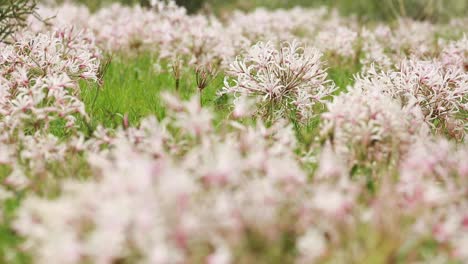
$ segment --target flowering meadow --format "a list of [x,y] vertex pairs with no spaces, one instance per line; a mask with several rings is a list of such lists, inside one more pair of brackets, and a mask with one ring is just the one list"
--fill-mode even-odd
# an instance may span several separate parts
[[37,14],[27,17],[24,26],[0,42],[0,263],[76,264],[281,263],[468,263],[468,77],[468,17],[454,18],[446,22],[417,21],[402,17],[391,22],[364,22],[354,16],[343,16],[331,8],[256,9],[248,12],[236,11],[217,16],[206,12],[191,14],[171,1],[152,1],[150,7],[111,5],[93,12],[78,4],[38,5]]

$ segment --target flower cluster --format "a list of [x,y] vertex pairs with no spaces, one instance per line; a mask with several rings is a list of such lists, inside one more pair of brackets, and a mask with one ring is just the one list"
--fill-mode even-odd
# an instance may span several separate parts
[[313,113],[313,105],[323,102],[324,98],[331,95],[334,90],[334,85],[329,81],[321,59],[322,54],[318,50],[300,46],[297,41],[283,43],[278,50],[272,43],[264,43],[260,42],[250,48],[243,57],[238,57],[230,66],[228,73],[235,78],[234,80],[226,79],[223,93],[233,94],[237,96],[246,95],[258,98],[258,106],[257,113],[261,115],[267,114],[281,116],[295,115],[302,119],[308,119]]
[[462,71],[468,71],[468,38],[465,34],[461,40],[448,42],[447,44],[441,43],[444,47],[443,48],[440,56],[440,60],[446,68],[451,66],[458,68]]
[[463,137],[466,128],[463,119],[459,119],[459,113],[468,109],[466,98],[468,94],[468,76],[464,70],[457,67],[445,66],[438,61],[431,61],[405,60],[401,61],[396,70],[378,71],[372,68],[361,78],[356,81],[356,86],[366,89],[375,89],[387,94],[398,101],[404,106],[411,107],[418,107],[423,116],[425,121],[432,126],[447,129],[449,133],[456,137]]
[[356,50],[355,46],[357,41],[358,33],[346,27],[342,26],[338,26],[332,25],[334,27],[331,29],[323,30],[319,32],[317,36],[317,40],[314,44],[318,47],[325,52],[330,52],[334,53],[343,57],[354,57],[356,54]]
[[409,109],[402,109],[401,105],[390,97],[377,90],[368,89],[368,91],[358,88],[352,88],[350,92],[338,95],[334,98],[333,102],[328,103],[328,112],[323,114],[324,121],[321,131],[326,141],[328,139],[336,152],[347,158],[350,166],[357,165],[362,165],[371,166],[382,162],[389,165],[402,153],[407,149],[414,139],[414,135],[423,136],[427,133],[422,121],[418,115]]
[[[49,168],[65,161],[65,157],[74,150],[68,143],[61,143],[59,139],[50,133],[54,127],[60,127],[74,134],[77,119],[86,120],[87,116],[84,103],[80,99],[79,80],[94,82],[98,81],[98,74],[101,54],[94,43],[93,36],[82,31],[78,31],[71,27],[45,33],[20,32],[12,36],[13,44],[0,43],[1,52],[0,57],[0,124],[2,152],[2,158],[1,165],[6,168],[4,182],[5,186],[12,190],[18,191],[28,187],[37,189],[41,186],[49,185],[45,180],[53,173]],[[69,162],[61,167],[71,166]]]
[[414,224],[412,233],[419,237],[432,236],[438,243],[449,245],[453,250],[453,254],[463,262],[468,260],[468,234],[467,230],[468,224],[468,201],[466,197],[468,190],[468,167],[465,161],[468,150],[467,146],[463,145],[458,147],[444,139],[418,142],[414,145],[402,163],[400,170],[400,179],[397,185],[397,191],[401,198],[400,205],[405,210],[421,210],[421,216]]
[[361,61],[364,66],[369,66],[374,63],[378,65],[382,69],[388,69],[392,64],[396,64],[402,59],[408,56],[421,59],[436,52],[437,48],[435,44],[436,42],[436,30],[435,26],[427,22],[419,22],[406,19],[400,19],[394,29],[386,25],[379,25],[371,30],[363,27],[362,36],[362,52],[364,55]]
[[29,129],[39,130],[43,129],[47,130],[52,120],[61,119],[66,121],[66,127],[73,127],[76,119],[75,114],[86,117],[85,107],[79,96],[78,80],[97,81],[98,77],[99,62],[100,54],[93,41],[92,35],[88,35],[84,32],[69,28],[45,34],[32,34],[27,32],[17,35],[13,44],[0,44],[2,51],[0,58],[0,92],[0,115],[2,119],[0,126],[2,133],[12,133],[19,130],[23,132]]

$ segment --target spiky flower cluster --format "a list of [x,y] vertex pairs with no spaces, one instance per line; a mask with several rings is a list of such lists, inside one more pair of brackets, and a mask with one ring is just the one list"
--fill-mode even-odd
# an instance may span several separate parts
[[[0,57],[0,122],[2,158],[1,164],[5,170],[3,182],[5,187],[18,191],[28,188],[37,188],[50,185],[44,180],[51,174],[50,170],[51,166],[64,168],[72,164],[57,166],[70,154],[76,154],[74,148],[67,143],[62,143],[56,136],[49,134],[52,126],[59,126],[73,133],[78,118],[86,121],[87,117],[84,104],[80,99],[79,80],[94,82],[98,80],[99,61],[101,56],[93,41],[93,36],[70,27],[46,33],[21,32],[12,36],[13,44],[0,43],[1,52]],[[27,178],[31,174],[33,179]]]
[[[350,92],[336,96],[333,101],[327,104],[328,110],[323,116],[324,122],[322,126],[322,132],[325,140],[329,140],[336,152],[349,159],[350,165],[374,165],[374,162],[389,164],[407,149],[408,145],[413,141],[413,136],[416,134],[423,136],[424,127],[421,120],[417,118],[421,118],[407,110],[402,109],[401,105],[390,97],[376,90],[371,90],[367,91],[357,88],[352,88]],[[363,162],[369,164],[360,164]]]
[[468,72],[468,38],[465,34],[462,39],[456,41],[452,41],[447,43],[440,43],[444,46],[441,53],[440,58],[441,61],[445,67],[450,67],[452,66],[458,68],[462,71]]
[[334,89],[334,85],[329,81],[321,59],[322,54],[318,50],[300,46],[298,42],[284,42],[278,50],[272,43],[258,43],[250,48],[243,57],[239,57],[231,64],[228,72],[234,79],[226,78],[223,93],[233,94],[237,96],[245,95],[258,98],[257,113],[261,115],[287,116],[292,114],[297,116],[301,119],[308,119],[313,113],[313,106],[324,101],[325,97],[330,96]]
[[94,45],[92,36],[88,35],[84,32],[70,28],[45,34],[34,34],[26,33],[16,36],[15,44],[0,44],[2,51],[0,58],[0,115],[2,119],[0,126],[2,133],[31,129],[36,131],[48,128],[51,121],[58,119],[65,120],[68,127],[74,126],[75,114],[86,117],[85,108],[79,97],[79,91],[78,80],[97,81],[100,55]]
[[379,72],[371,68],[364,77],[357,80],[356,85],[365,89],[374,89],[379,90],[398,100],[404,106],[412,107],[414,106],[418,107],[422,113],[426,122],[432,126],[447,129],[450,133],[456,137],[462,137],[465,132],[465,124],[463,120],[458,118],[458,114],[462,111],[466,111],[468,107],[466,99],[468,94],[468,76],[465,71],[457,67],[443,66],[440,62],[436,61],[402,60],[397,69],[384,72]]

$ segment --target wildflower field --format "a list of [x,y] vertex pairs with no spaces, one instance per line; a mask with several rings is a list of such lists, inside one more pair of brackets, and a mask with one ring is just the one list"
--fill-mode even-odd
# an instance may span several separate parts
[[[146,1],[144,5],[105,4],[93,7],[70,1],[59,3],[17,0],[25,5],[13,10],[14,0],[0,0],[0,79],[0,263],[78,264],[279,263],[444,263],[462,264],[468,261],[468,15],[459,14],[436,20],[435,9],[422,9],[423,15],[414,17],[410,8],[396,5],[391,19],[378,20],[344,13],[333,6],[299,6],[287,8],[244,8],[233,5],[223,10],[206,5],[196,11],[172,1]],[[8,12],[20,14],[8,18]]]

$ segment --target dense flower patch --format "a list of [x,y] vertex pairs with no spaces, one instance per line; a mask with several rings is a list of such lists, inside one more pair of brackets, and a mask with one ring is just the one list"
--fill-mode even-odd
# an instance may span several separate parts
[[[23,239],[18,251],[31,257],[32,263],[267,263],[392,263],[396,261],[419,263],[431,261],[463,263],[468,261],[468,149],[466,143],[468,100],[468,48],[466,23],[454,20],[448,26],[400,19],[393,25],[365,25],[327,9],[257,10],[251,13],[235,12],[227,18],[189,14],[172,2],[154,1],[151,8],[111,6],[92,13],[83,7],[67,4],[58,7],[40,6],[41,17],[51,17],[46,23],[30,18],[28,27],[10,37],[8,43],[0,43],[0,161],[1,169],[0,202],[21,199],[12,220],[0,220]],[[133,127],[124,116],[121,127],[114,129],[102,126],[92,129],[80,91],[80,82],[100,83],[104,56],[129,56],[145,51],[155,58],[155,68],[164,67],[178,79],[181,69],[194,69],[198,74],[209,68],[197,81],[200,94],[186,100],[165,91],[160,95],[167,110],[163,119],[148,115]],[[218,87],[218,97],[225,97],[229,114],[221,121],[215,119],[215,110],[202,104],[202,85],[215,71],[225,75],[224,87]],[[338,62],[356,63],[360,68],[349,87],[338,87],[329,76],[328,68]],[[454,36],[443,35],[447,27],[451,27]],[[304,133],[312,139],[308,144],[303,143]],[[315,121],[317,129],[304,129]]]

